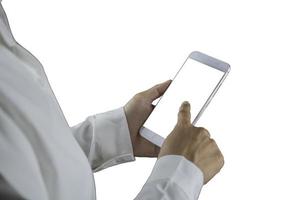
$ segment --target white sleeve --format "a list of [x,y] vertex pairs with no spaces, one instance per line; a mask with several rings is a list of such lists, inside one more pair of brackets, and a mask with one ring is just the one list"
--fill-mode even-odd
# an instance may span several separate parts
[[[0,174],[0,199],[15,200],[20,200],[25,198],[22,198],[14,188],[6,181],[4,177]],[[1,0],[0,1],[1,3]]]
[[191,162],[182,156],[172,155],[167,155],[169,156],[164,156],[157,160],[157,161],[150,176],[135,200],[161,200],[165,199],[180,200],[197,200],[203,185],[203,174],[199,168]]
[[85,121],[71,128],[74,136],[83,150],[87,157],[89,161],[94,172],[95,172],[114,165],[135,160],[133,153],[132,145],[126,117],[124,112],[123,107],[107,112],[94,115],[89,117]]

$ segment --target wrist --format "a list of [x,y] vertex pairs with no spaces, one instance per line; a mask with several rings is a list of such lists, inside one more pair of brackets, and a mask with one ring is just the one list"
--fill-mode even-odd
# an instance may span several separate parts
[[154,182],[160,180],[167,180],[169,183],[169,187],[172,187],[172,185],[175,185],[182,189],[187,196],[189,196],[189,199],[198,199],[199,194],[203,185],[204,180],[202,171],[197,168],[194,163],[191,162],[184,157],[180,155],[164,155],[158,159],[149,178],[147,182]]

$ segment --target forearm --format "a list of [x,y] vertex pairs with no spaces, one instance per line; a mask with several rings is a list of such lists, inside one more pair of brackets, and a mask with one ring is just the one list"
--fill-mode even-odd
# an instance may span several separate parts
[[134,158],[130,136],[126,119],[123,108],[119,108],[114,110],[107,112],[94,115],[89,117],[83,122],[73,127],[72,128],[73,134],[75,138],[78,142],[82,149],[86,155],[94,171],[98,171],[105,168],[118,164],[134,160]]

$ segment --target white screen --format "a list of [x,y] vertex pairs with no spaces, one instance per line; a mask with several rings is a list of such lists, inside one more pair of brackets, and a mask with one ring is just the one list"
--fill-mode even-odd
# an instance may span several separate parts
[[165,138],[173,129],[177,122],[177,117],[178,111],[180,106],[183,101],[188,101],[191,105],[191,121],[193,121],[221,79],[224,74],[224,72],[213,68],[190,58],[188,58],[184,65],[179,72],[163,96],[160,100],[151,114],[143,126],[158,134]]

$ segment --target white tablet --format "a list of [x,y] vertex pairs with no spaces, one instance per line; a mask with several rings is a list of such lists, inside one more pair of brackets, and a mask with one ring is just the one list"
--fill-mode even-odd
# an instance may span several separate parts
[[164,94],[160,99],[152,112],[140,130],[140,134],[145,138],[155,144],[161,146],[165,138],[171,133],[177,122],[177,116],[180,106],[183,101],[188,101],[191,105],[191,114],[192,124],[196,123],[202,114],[225,79],[230,70],[229,64],[199,52],[194,51],[190,54],[175,76],[172,82]]

